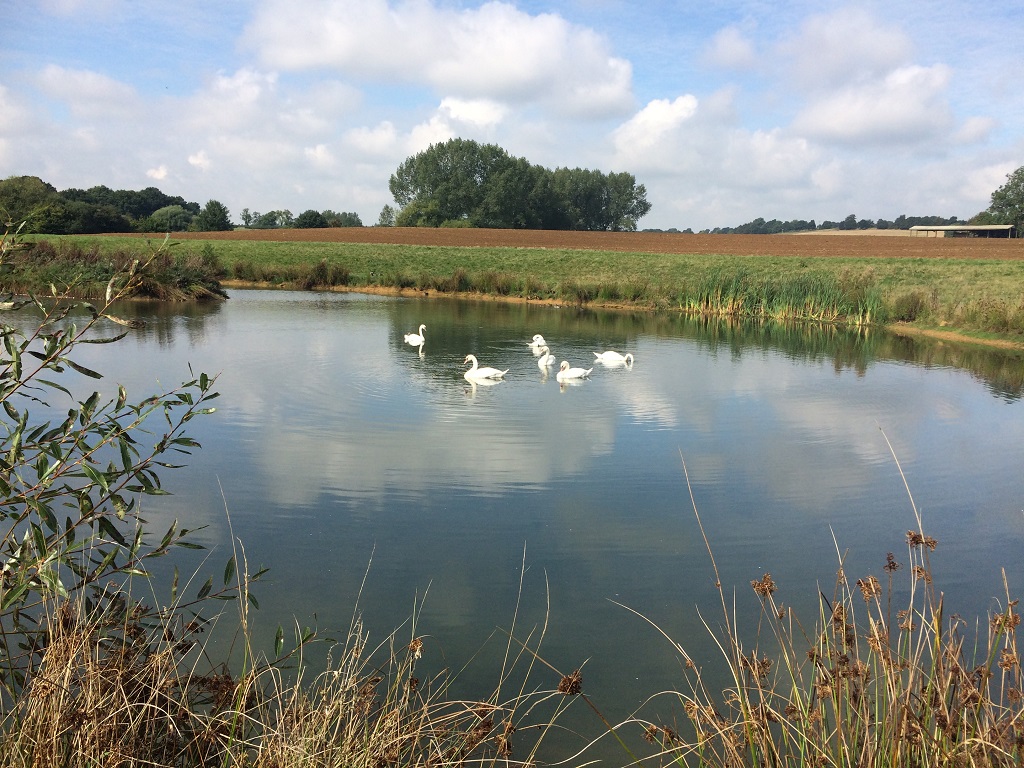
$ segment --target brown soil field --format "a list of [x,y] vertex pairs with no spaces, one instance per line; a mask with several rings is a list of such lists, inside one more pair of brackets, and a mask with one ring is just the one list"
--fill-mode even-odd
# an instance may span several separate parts
[[175,239],[331,242],[463,247],[503,247],[594,250],[651,253],[757,255],[808,257],[987,259],[1024,260],[1024,239],[982,238],[882,237],[869,234],[822,234],[810,237],[797,234],[777,235],[713,235],[643,232],[584,232],[525,230],[373,227],[350,227],[346,228],[309,229],[236,230],[229,232],[174,233]]

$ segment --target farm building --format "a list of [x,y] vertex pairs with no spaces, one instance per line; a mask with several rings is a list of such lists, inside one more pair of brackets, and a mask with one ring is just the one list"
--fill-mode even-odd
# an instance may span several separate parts
[[1009,238],[1016,237],[1014,225],[945,225],[941,226],[917,225],[910,227],[910,236],[939,237],[988,237]]

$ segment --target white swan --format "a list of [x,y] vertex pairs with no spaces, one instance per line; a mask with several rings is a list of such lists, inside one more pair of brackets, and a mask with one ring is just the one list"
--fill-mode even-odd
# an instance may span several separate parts
[[491,367],[478,367],[478,363],[477,359],[474,355],[470,354],[465,357],[464,363],[472,362],[472,366],[464,373],[464,377],[468,380],[473,381],[473,380],[496,379],[504,376],[508,369],[504,371]]
[[424,332],[426,327],[425,324],[421,324],[418,329],[418,333],[408,333],[404,335],[404,341],[413,346],[422,346],[425,342],[425,337]]
[[631,368],[634,359],[631,353],[622,354],[615,351],[606,351],[601,353],[593,352],[596,358],[596,362],[600,362],[607,366],[613,366],[624,365]]
[[547,344],[544,338],[541,334],[535,334],[530,342],[529,346],[535,350],[538,350]]
[[545,345],[540,347],[539,351],[541,355],[537,361],[538,365],[541,369],[545,369],[549,366],[553,365],[555,361],[555,356],[551,354],[549,348]]
[[587,369],[576,367],[570,367],[569,361],[562,361],[558,372],[555,379],[560,382],[572,379],[578,379],[588,377],[593,369]]

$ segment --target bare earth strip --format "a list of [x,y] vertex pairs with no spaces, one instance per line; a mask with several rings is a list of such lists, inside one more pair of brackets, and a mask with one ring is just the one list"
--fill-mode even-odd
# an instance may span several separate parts
[[1024,239],[981,238],[879,237],[871,234],[761,235],[712,235],[635,232],[577,232],[533,230],[453,229],[379,227],[351,228],[244,230],[226,232],[174,233],[177,239],[366,243],[452,247],[511,247],[655,253],[793,256],[800,257],[916,258],[1024,260]]

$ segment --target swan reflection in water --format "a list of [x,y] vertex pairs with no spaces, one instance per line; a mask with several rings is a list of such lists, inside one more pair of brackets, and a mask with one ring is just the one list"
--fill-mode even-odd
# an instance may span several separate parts
[[504,376],[508,369],[503,371],[489,366],[479,367],[477,359],[474,355],[470,354],[465,357],[464,363],[472,362],[471,367],[464,374],[464,378],[470,381],[482,382],[486,380],[499,379]]
[[537,361],[538,367],[545,371],[548,366],[555,365],[555,355],[551,354],[549,348],[545,345],[539,348],[540,356]]
[[425,342],[425,337],[424,333],[426,328],[425,324],[420,324],[417,333],[408,333],[404,335],[404,342],[413,346],[422,347]]
[[631,353],[622,354],[616,351],[606,351],[599,353],[595,352],[595,362],[599,362],[606,367],[621,367],[632,368],[634,358]]
[[488,388],[503,383],[503,379],[490,379],[486,378],[478,379],[467,378],[468,386],[464,388],[464,392],[467,397],[471,399],[476,396],[478,387]]

